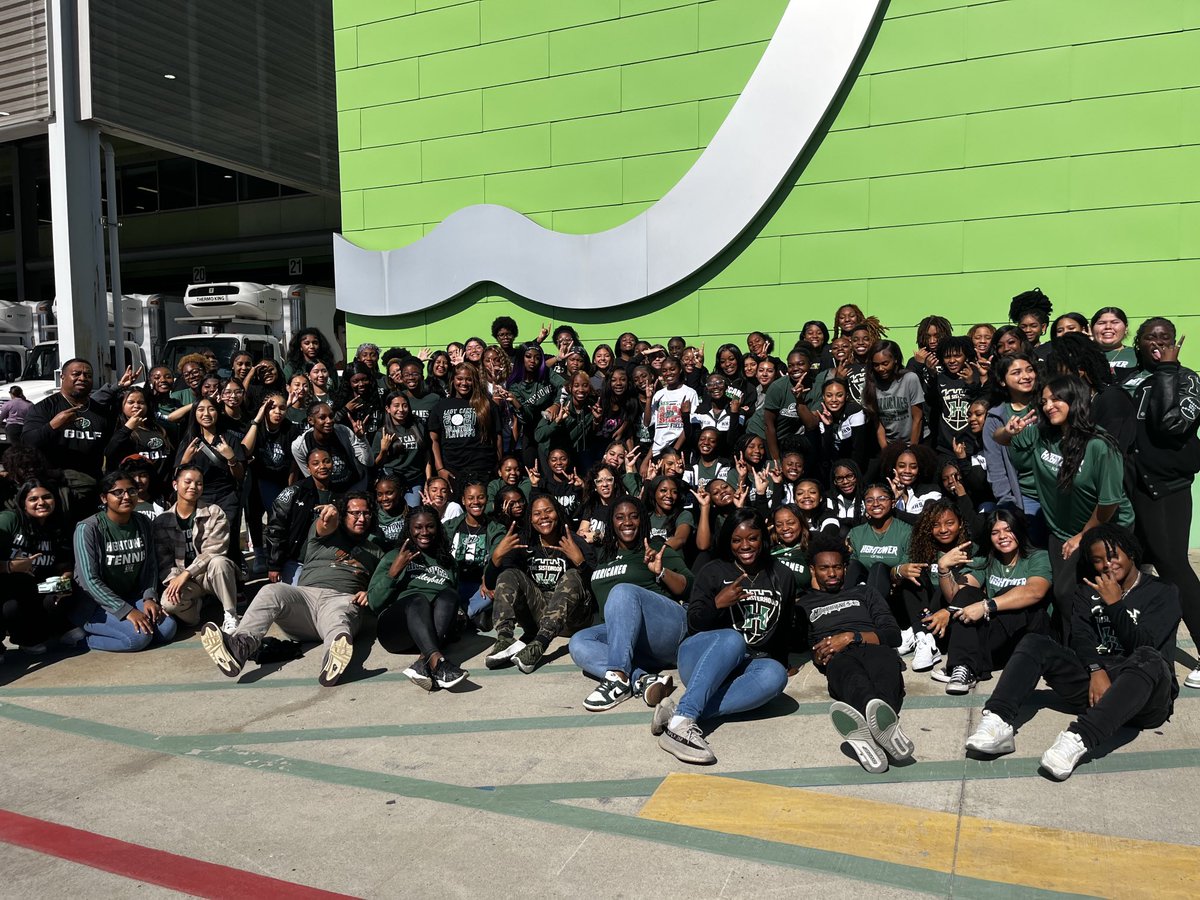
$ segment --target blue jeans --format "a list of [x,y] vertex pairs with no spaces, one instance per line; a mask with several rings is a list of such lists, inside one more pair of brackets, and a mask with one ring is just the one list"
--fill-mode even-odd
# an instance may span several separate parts
[[744,636],[732,628],[697,633],[686,639],[679,648],[678,658],[680,675],[686,686],[686,690],[677,707],[677,715],[697,720],[729,715],[758,708],[783,692],[787,682],[787,669],[774,658],[750,658]]
[[[128,618],[119,619],[84,593],[75,609],[72,619],[75,625],[82,627],[87,634],[86,642],[90,650],[117,652],[133,652],[143,650],[153,642],[166,643],[174,639],[177,628],[176,620],[168,615],[162,622],[154,626],[153,633],[149,635],[136,631]],[[144,601],[140,600],[135,603],[137,609],[144,612]]]
[[469,618],[475,616],[492,605],[492,600],[481,593],[481,582],[475,581],[460,581],[458,585],[459,605],[466,613]]
[[604,607],[604,623],[577,632],[569,641],[569,650],[573,660],[587,674],[602,679],[607,671],[622,671],[634,681],[649,671],[656,672],[674,665],[679,647],[687,631],[686,611],[682,605],[660,594],[631,584],[618,584],[610,593]]

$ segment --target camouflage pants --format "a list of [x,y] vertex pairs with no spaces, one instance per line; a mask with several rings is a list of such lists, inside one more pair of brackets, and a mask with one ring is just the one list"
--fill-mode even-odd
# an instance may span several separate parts
[[526,571],[514,568],[504,570],[497,579],[493,604],[493,612],[497,636],[512,636],[518,622],[529,636],[535,634],[545,642],[569,631],[574,631],[590,623],[592,610],[588,590],[578,570],[569,570],[551,591],[544,591]]

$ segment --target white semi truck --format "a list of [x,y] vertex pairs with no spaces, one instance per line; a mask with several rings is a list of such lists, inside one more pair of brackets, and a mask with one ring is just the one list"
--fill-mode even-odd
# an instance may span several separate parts
[[266,357],[282,364],[295,336],[305,328],[316,327],[331,341],[337,363],[344,360],[345,349],[335,325],[335,294],[333,289],[306,285],[266,285],[250,282],[224,282],[188,286],[184,300],[188,315],[178,321],[193,327],[167,341],[162,357],[154,362],[176,369],[180,359],[189,354],[209,350],[215,352],[221,374],[228,375],[233,354],[248,351],[256,361]]
[[27,358],[35,341],[33,304],[10,301],[0,301],[0,383],[11,383],[20,378],[25,368]]
[[[164,352],[168,339],[182,331],[183,327],[176,321],[184,306],[182,298],[159,293],[124,295],[121,299],[124,345],[123,359],[117,364],[114,341],[109,341],[110,361],[115,371],[122,371],[125,366],[148,367]],[[27,399],[36,402],[57,390],[56,375],[62,361],[57,338],[57,301],[34,304],[34,344],[18,383],[22,385]],[[113,299],[109,293],[107,326],[111,329],[114,323]]]

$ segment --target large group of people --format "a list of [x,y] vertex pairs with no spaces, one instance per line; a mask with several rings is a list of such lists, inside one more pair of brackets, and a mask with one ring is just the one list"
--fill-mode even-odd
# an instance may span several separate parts
[[[335,685],[351,665],[361,633],[402,658],[405,676],[425,692],[452,688],[470,677],[453,651],[464,630],[495,634],[482,664],[535,673],[556,638],[569,638],[569,657],[595,682],[581,702],[595,713],[641,697],[660,747],[687,763],[715,762],[705,727],[715,718],[758,709],[783,693],[804,654],[827,680],[832,725],[868,772],[914,756],[900,720],[906,678],[929,677],[955,695],[997,679],[968,751],[1011,753],[1020,706],[1041,679],[1079,714],[1041,758],[1059,780],[1122,726],[1157,727],[1170,717],[1177,692],[1174,637],[1181,617],[1193,638],[1200,636],[1200,582],[1187,559],[1193,477],[1200,468],[1200,378],[1179,364],[1180,339],[1171,320],[1150,317],[1131,336],[1126,313],[1116,307],[1057,315],[1037,288],[1012,299],[1009,325],[978,324],[959,334],[944,316],[926,316],[908,353],[854,304],[801,326],[794,344],[758,330],[711,353],[676,336],[660,345],[627,333],[587,348],[572,326],[543,327],[525,343],[513,318],[497,317],[490,334],[433,351],[361,344],[343,366],[325,335],[309,328],[291,343],[286,361],[198,354],[97,387],[87,361],[66,361],[59,392],[8,417],[0,533],[3,622],[9,642],[38,654],[53,640],[95,651],[137,651],[199,626],[202,647],[225,675],[297,650],[267,634],[273,624],[292,641],[323,644],[320,684]],[[1183,682],[1200,689],[1200,665]],[[267,579],[248,602],[247,582]]]

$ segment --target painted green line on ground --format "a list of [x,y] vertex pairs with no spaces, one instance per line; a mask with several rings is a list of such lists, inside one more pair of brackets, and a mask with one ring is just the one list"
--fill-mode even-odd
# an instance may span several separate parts
[[1044,898],[1074,896],[1036,891],[980,880],[955,877],[923,869],[769,841],[531,799],[510,800],[503,790],[491,791],[333,765],[254,751],[185,749],[178,738],[160,738],[144,732],[26,708],[8,703],[0,703],[0,715],[23,723],[154,752],[236,766],[315,781],[389,793],[586,830],[598,830],[731,857],[830,873],[844,877],[942,895],[952,894],[989,900],[1018,896]]

